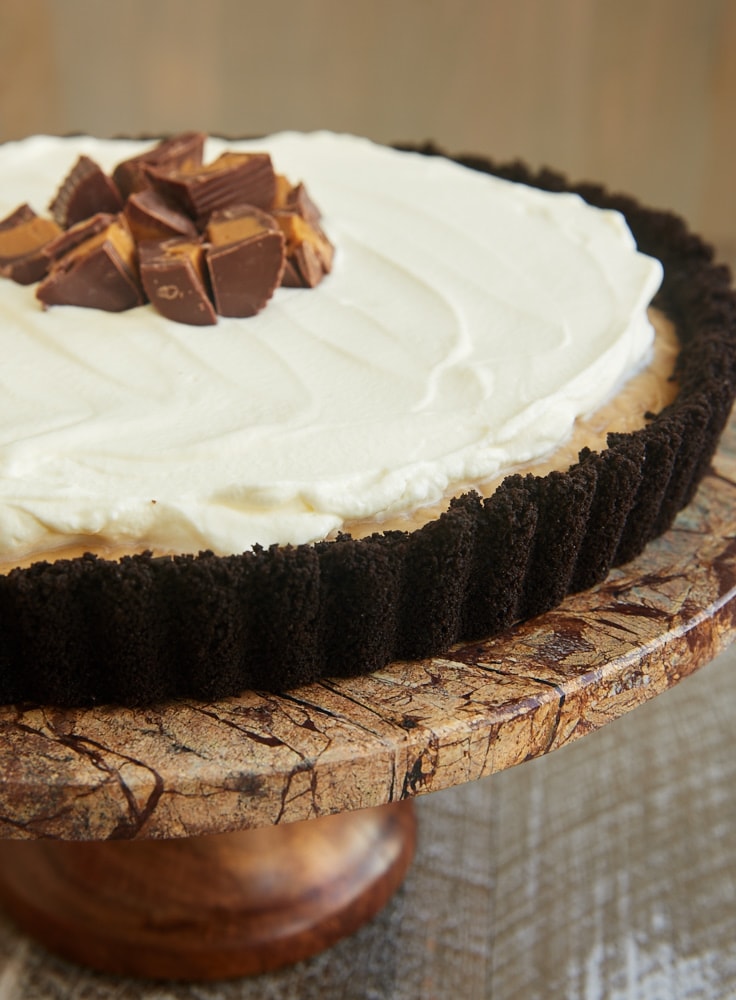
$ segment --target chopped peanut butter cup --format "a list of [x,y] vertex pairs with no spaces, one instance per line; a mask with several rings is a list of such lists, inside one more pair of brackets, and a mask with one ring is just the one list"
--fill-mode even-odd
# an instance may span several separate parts
[[309,221],[293,211],[274,211],[274,217],[284,235],[286,243],[286,265],[282,281],[285,286],[294,287],[315,287],[331,269],[334,255],[334,248],[316,222]]
[[101,212],[116,213],[123,208],[123,200],[114,181],[103,172],[99,165],[87,156],[81,155],[64,181],[49,207],[54,218],[62,228],[66,228],[88,217]]
[[206,221],[212,212],[236,204],[247,203],[262,209],[271,209],[275,195],[275,175],[270,156],[264,153],[231,153],[224,153],[210,164],[195,168],[186,167],[178,169],[148,168],[147,173],[153,187],[178,204],[194,219]]
[[37,288],[36,297],[45,305],[73,305],[113,312],[120,312],[142,304],[144,299],[137,275],[137,259],[133,239],[122,216],[117,216],[99,232],[79,243],[55,261],[46,277]]
[[97,213],[62,232],[54,239],[45,246],[43,252],[49,263],[49,266],[86,241],[97,235],[112,225],[116,219],[115,214],[105,213]]
[[[334,249],[320,227],[320,212],[301,182],[295,185],[282,175],[276,175],[268,152],[226,152],[210,163],[203,163],[205,133],[185,131],[117,164],[110,178],[91,157],[81,154],[62,182],[49,208],[54,220],[39,217],[29,205],[22,205],[0,223],[0,275],[24,284],[42,281],[36,296],[45,306],[67,304],[118,312],[146,302],[140,276],[141,264],[145,273],[142,280],[154,307],[169,319],[191,325],[212,325],[219,315],[248,318],[262,309],[280,284],[313,288],[331,268]],[[283,216],[277,222],[267,211]],[[200,235],[207,230],[206,245]]]
[[317,224],[321,218],[321,212],[309,195],[303,181],[293,186],[284,175],[276,175],[276,193],[273,208],[288,211],[295,212],[310,223]]
[[136,243],[142,243],[146,241],[160,241],[175,237],[185,237],[196,238],[197,230],[192,220],[153,189],[146,189],[130,195],[125,206],[125,213],[127,221]]
[[204,261],[204,249],[201,241],[194,241],[183,238],[174,238],[160,243],[146,242],[139,246],[141,280],[146,293],[153,306],[164,316],[177,322],[192,325],[213,325],[218,321],[207,291]]
[[217,312],[222,316],[243,317],[254,315],[264,307],[281,282],[285,263],[285,244],[283,235],[273,218],[251,205],[241,205],[213,213],[207,228],[206,237],[210,245],[205,253]]
[[169,169],[196,168],[203,162],[203,153],[206,136],[203,132],[192,131],[179,134],[159,142],[152,148],[137,156],[127,159],[116,166],[112,176],[124,198],[151,186],[146,171],[149,166]]
[[43,249],[60,234],[61,230],[55,222],[38,216],[29,205],[23,204],[0,223],[0,275],[10,278],[20,284],[30,284],[39,280],[46,274],[48,262]]

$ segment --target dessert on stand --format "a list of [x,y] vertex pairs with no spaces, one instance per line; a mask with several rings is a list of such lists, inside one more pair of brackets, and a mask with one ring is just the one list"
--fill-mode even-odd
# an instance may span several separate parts
[[[540,328],[526,316],[527,273],[512,263],[521,291],[512,311],[505,280],[485,299],[490,272],[473,272],[477,233],[461,240],[451,268],[443,255],[422,255],[438,225],[445,235],[446,211],[418,220],[407,244],[428,269],[414,307],[434,317],[437,259],[451,274],[449,301],[469,304],[469,316],[511,310],[514,334],[535,340],[542,362],[519,363],[507,337],[494,353],[469,345],[463,318],[400,421],[398,466],[386,475],[351,464],[374,446],[388,406],[362,416],[372,436],[355,438],[344,413],[324,429],[303,422],[319,410],[316,391],[296,414],[275,378],[273,392],[287,416],[283,461],[272,474],[269,447],[278,424],[270,407],[254,436],[266,450],[231,453],[242,428],[217,423],[244,396],[230,338],[287,305],[296,330],[331,297],[364,321],[369,298],[342,273],[356,233],[329,212],[323,220],[307,185],[286,179],[265,164],[263,153],[228,150],[202,166],[201,134],[183,135],[103,169],[87,154],[98,148],[91,139],[51,202],[52,220],[21,204],[0,222],[0,263],[12,301],[2,335],[18,337],[5,371],[8,393],[18,393],[6,425],[0,528],[0,897],[16,921],[51,949],[99,970],[153,978],[216,979],[269,970],[321,951],[374,915],[402,882],[415,846],[414,796],[465,783],[550,752],[622,715],[706,663],[732,639],[736,627],[736,464],[730,433],[710,464],[736,390],[736,315],[728,274],[712,263],[711,251],[668,215],[583,184],[580,193],[604,210],[588,231],[589,211],[558,176],[502,168],[545,233],[550,219],[595,261],[553,273]],[[588,389],[605,384],[604,398],[646,360],[653,335],[645,310],[653,294],[678,335],[677,391],[641,414],[641,423],[542,471],[520,459],[544,456],[593,403]],[[634,317],[582,372],[573,370],[548,409],[536,408],[555,355],[584,351],[595,314],[578,314],[576,303],[599,283],[605,298],[609,269],[601,269],[611,238]],[[116,350],[129,337],[141,360],[165,341],[174,345],[181,399],[159,390],[160,370],[139,363],[121,397]],[[508,395],[507,423],[498,439],[468,445],[465,417],[454,419],[470,397],[470,411],[485,429],[489,413],[482,407]],[[456,167],[426,148],[425,155],[389,152],[402,169],[428,163],[431,190],[448,168],[454,185]],[[478,176],[493,168],[477,158],[465,158],[460,184],[474,195],[450,219],[475,218]],[[310,379],[330,352],[347,356],[340,327],[300,362]],[[378,290],[393,288],[399,268],[369,244],[356,259],[373,259]],[[193,393],[216,370],[236,390],[226,407]],[[398,311],[375,294],[366,325],[383,340]],[[70,397],[45,391],[43,377],[85,370]],[[460,436],[438,454],[416,458],[415,443],[450,430]],[[497,489],[463,491],[493,478],[499,453],[512,454],[512,474]],[[570,322],[547,325],[561,282],[573,304]],[[294,484],[282,469],[312,472],[319,458],[319,480]],[[348,219],[354,195],[328,170]],[[514,391],[496,383],[497,366],[516,369]],[[121,411],[144,451],[113,429]],[[231,192],[247,178],[251,200],[245,207]],[[411,374],[427,342],[418,340],[405,367]],[[245,551],[240,531],[266,532]],[[415,415],[428,416],[431,433],[414,428]],[[203,410],[214,411],[217,426],[199,424]],[[387,367],[388,399],[400,364]],[[637,253],[623,217],[649,256]],[[357,163],[375,154],[358,143]]]

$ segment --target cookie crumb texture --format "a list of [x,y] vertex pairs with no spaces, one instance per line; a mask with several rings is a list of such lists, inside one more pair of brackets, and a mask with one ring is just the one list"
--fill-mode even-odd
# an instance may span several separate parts
[[[655,304],[674,322],[681,344],[676,373],[678,398],[637,433],[610,436],[604,453],[582,452],[578,463],[565,474],[509,476],[489,499],[470,493],[452,502],[444,515],[414,532],[388,532],[356,541],[348,536],[312,545],[260,548],[237,556],[131,556],[114,563],[92,556],[35,565],[0,576],[0,701],[32,701],[69,706],[96,703],[142,704],[179,697],[217,699],[252,688],[279,692],[324,677],[368,673],[394,660],[440,655],[457,641],[486,638],[523,619],[555,607],[567,593],[593,586],[614,566],[630,560],[668,527],[694,494],[708,468],[736,394],[736,302],[727,268],[713,264],[712,250],[669,213],[649,211],[625,196],[610,196],[599,186],[574,187],[589,203],[623,212],[642,251],[662,260],[666,276]],[[464,165],[549,190],[570,190],[561,176],[548,171],[533,175],[521,163],[499,168],[480,158],[464,157]]]

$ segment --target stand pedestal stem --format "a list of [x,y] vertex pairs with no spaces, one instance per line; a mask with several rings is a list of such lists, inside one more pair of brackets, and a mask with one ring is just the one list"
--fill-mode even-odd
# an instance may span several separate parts
[[51,950],[102,972],[133,976],[187,980],[213,980],[263,972],[314,955],[357,929],[382,907],[402,882],[414,852],[416,829],[413,805],[409,801],[287,825],[186,839],[119,842],[12,841],[0,843],[0,897],[9,913],[23,929]]

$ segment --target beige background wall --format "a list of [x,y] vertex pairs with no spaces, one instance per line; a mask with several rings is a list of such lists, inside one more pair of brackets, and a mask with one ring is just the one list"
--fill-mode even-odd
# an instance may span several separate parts
[[634,193],[653,204],[676,209],[732,256],[736,243],[736,0],[372,0],[360,3],[349,0],[126,0],[0,0],[0,141],[34,132],[157,133],[192,127],[230,134],[260,133],[286,127],[349,130],[383,141],[435,139],[451,151],[469,150],[557,166],[576,178],[589,177]]

